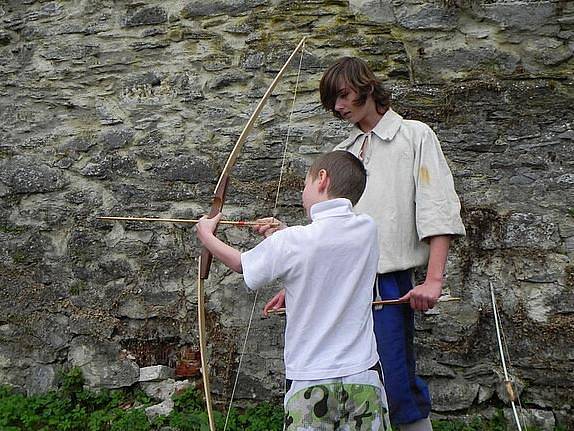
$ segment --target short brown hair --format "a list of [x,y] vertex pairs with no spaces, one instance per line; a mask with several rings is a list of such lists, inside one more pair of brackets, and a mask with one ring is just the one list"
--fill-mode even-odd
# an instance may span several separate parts
[[384,114],[390,105],[391,97],[391,93],[384,88],[380,79],[374,74],[365,61],[355,57],[343,57],[338,60],[325,71],[320,82],[320,96],[323,107],[327,110],[332,112],[335,117],[342,118],[335,108],[340,86],[342,82],[352,87],[359,94],[354,103],[358,106],[364,105],[369,95],[373,97],[379,114]]
[[350,200],[353,206],[358,202],[364,191],[366,184],[366,171],[362,162],[350,152],[339,150],[323,154],[316,159],[309,169],[308,175],[312,179],[316,179],[320,170],[324,169],[331,180],[327,192],[330,198],[346,198]]

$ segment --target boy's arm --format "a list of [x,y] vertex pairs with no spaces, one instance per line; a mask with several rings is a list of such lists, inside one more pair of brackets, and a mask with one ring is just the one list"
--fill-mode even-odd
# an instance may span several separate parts
[[[460,214],[460,203],[454,187],[453,177],[436,135],[429,127],[426,134],[422,139],[420,147],[416,152],[414,166],[414,176],[416,184],[416,225],[419,236],[429,241],[430,250],[426,276],[424,283],[416,286],[406,295],[401,298],[409,298],[411,307],[416,310],[425,311],[434,307],[442,292],[446,262],[452,236],[465,235],[465,231]],[[437,212],[435,202],[440,202],[442,215],[441,219],[431,215]]]
[[214,232],[221,217],[221,213],[211,219],[207,218],[207,216],[202,217],[196,226],[197,236],[204,246],[219,260],[235,272],[242,273],[241,254],[239,251],[228,245],[214,236]]
[[429,238],[430,246],[430,251],[426,277],[424,283],[416,286],[400,299],[405,299],[409,298],[411,307],[416,310],[425,311],[434,307],[442,292],[446,262],[450,245],[450,235],[437,235]]
[[[253,231],[267,238],[280,230],[285,229],[288,225],[273,217],[267,217],[256,220],[260,224],[255,226]],[[268,318],[270,310],[274,309],[285,308],[285,289],[281,289],[275,296],[266,303],[263,310],[263,315]],[[275,224],[279,223],[279,225]]]

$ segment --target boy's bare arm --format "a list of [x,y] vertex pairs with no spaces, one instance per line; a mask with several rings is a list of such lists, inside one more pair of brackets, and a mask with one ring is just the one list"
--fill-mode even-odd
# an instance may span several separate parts
[[205,216],[200,219],[196,226],[196,229],[198,238],[207,249],[219,260],[235,272],[242,273],[241,256],[240,252],[214,236],[214,232],[221,217],[221,212],[218,215],[210,219]]
[[[267,217],[256,220],[259,224],[252,229],[257,233],[265,237],[269,237],[277,231],[280,230],[285,229],[288,225],[273,217]],[[285,307],[285,290],[282,289],[271,299],[265,304],[263,311],[263,315],[267,317],[270,310],[276,310]]]
[[439,235],[430,237],[430,251],[426,277],[424,283],[418,285],[400,299],[409,298],[411,307],[416,310],[426,311],[434,307],[442,292],[446,262],[450,245],[450,235]]

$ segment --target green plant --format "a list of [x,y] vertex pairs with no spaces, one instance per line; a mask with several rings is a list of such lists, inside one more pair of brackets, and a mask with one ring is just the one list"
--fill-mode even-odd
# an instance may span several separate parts
[[[173,397],[174,403],[174,409],[169,417],[169,425],[180,431],[189,431],[204,430],[209,431],[209,421],[205,406],[196,389],[190,388]],[[215,420],[218,424],[218,427],[223,428],[222,416],[219,412],[214,411]]]
[[15,264],[23,264],[28,263],[29,257],[24,251],[20,250],[16,250],[14,251],[13,251],[11,256]]
[[86,290],[87,284],[85,281],[81,280],[75,280],[71,283],[69,291],[71,295],[78,295],[85,290]]
[[[282,429],[283,421],[283,411],[282,406],[264,402],[247,409],[242,413],[233,407],[230,411],[227,426],[227,430],[232,431],[261,431],[278,430]],[[205,405],[196,389],[189,389],[178,395],[174,396],[174,410],[170,415],[169,425],[177,430],[184,431],[209,430],[209,425],[207,413],[205,411]],[[213,411],[217,429],[223,429],[225,424],[225,417],[218,411]]]
[[[77,430],[100,431],[121,431],[125,430],[140,431],[149,431],[151,427],[143,410],[139,409],[127,409],[123,406],[132,406],[135,401],[134,395],[128,391],[111,390],[103,390],[98,393],[84,389],[84,382],[80,368],[73,368],[59,376],[59,389],[45,394],[27,397],[7,387],[0,388],[0,429],[4,431],[26,431],[30,430],[55,431],[73,431]],[[146,399],[140,394],[136,394],[139,399]]]
[[438,420],[432,421],[434,431],[507,431],[507,423],[501,410],[498,410],[491,420],[488,420],[478,417],[473,418],[469,423],[462,420]]
[[278,406],[267,402],[264,402],[254,407],[247,409],[243,415],[239,416],[239,422],[242,427],[237,429],[243,429],[247,431],[259,431],[278,430],[282,429],[284,414],[282,406]]
[[72,396],[82,391],[84,384],[84,380],[82,372],[79,367],[73,367],[66,372],[62,372],[57,376],[58,385],[63,394],[67,396]]
[[[12,388],[0,386],[0,430],[7,431],[157,431],[167,426],[176,431],[209,431],[209,424],[204,402],[198,390],[191,388],[173,396],[174,410],[167,416],[159,416],[149,421],[143,408],[154,401],[140,390],[102,390],[98,392],[85,389],[83,377],[80,368],[73,368],[58,376],[59,390],[40,395],[26,396],[16,391]],[[269,431],[282,429],[283,421],[283,410],[281,405],[264,402],[241,411],[235,408],[230,409],[227,427],[227,431]],[[501,409],[490,420],[476,417],[469,421],[457,420],[433,420],[434,431],[504,431],[512,429],[511,424],[507,424]],[[220,411],[213,411],[217,429],[224,429],[225,417]],[[565,431],[564,428],[557,427],[555,431]],[[527,431],[536,431],[533,427]]]
[[4,223],[0,224],[0,233],[15,234],[21,234],[25,232],[27,228],[12,225],[8,225],[8,224]]

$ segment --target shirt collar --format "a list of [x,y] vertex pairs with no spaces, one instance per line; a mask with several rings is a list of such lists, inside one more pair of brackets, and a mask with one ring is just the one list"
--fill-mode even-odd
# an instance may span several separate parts
[[352,209],[352,205],[351,201],[345,198],[334,198],[336,199],[331,199],[314,204],[310,209],[311,220],[315,221],[326,218],[333,217],[345,216],[353,214]]
[[[389,141],[393,139],[400,128],[403,117],[398,114],[390,108],[389,108],[370,133],[377,135],[380,139]],[[357,126],[355,124],[349,138],[351,142],[355,142],[358,137],[362,135],[368,134],[364,132]]]

